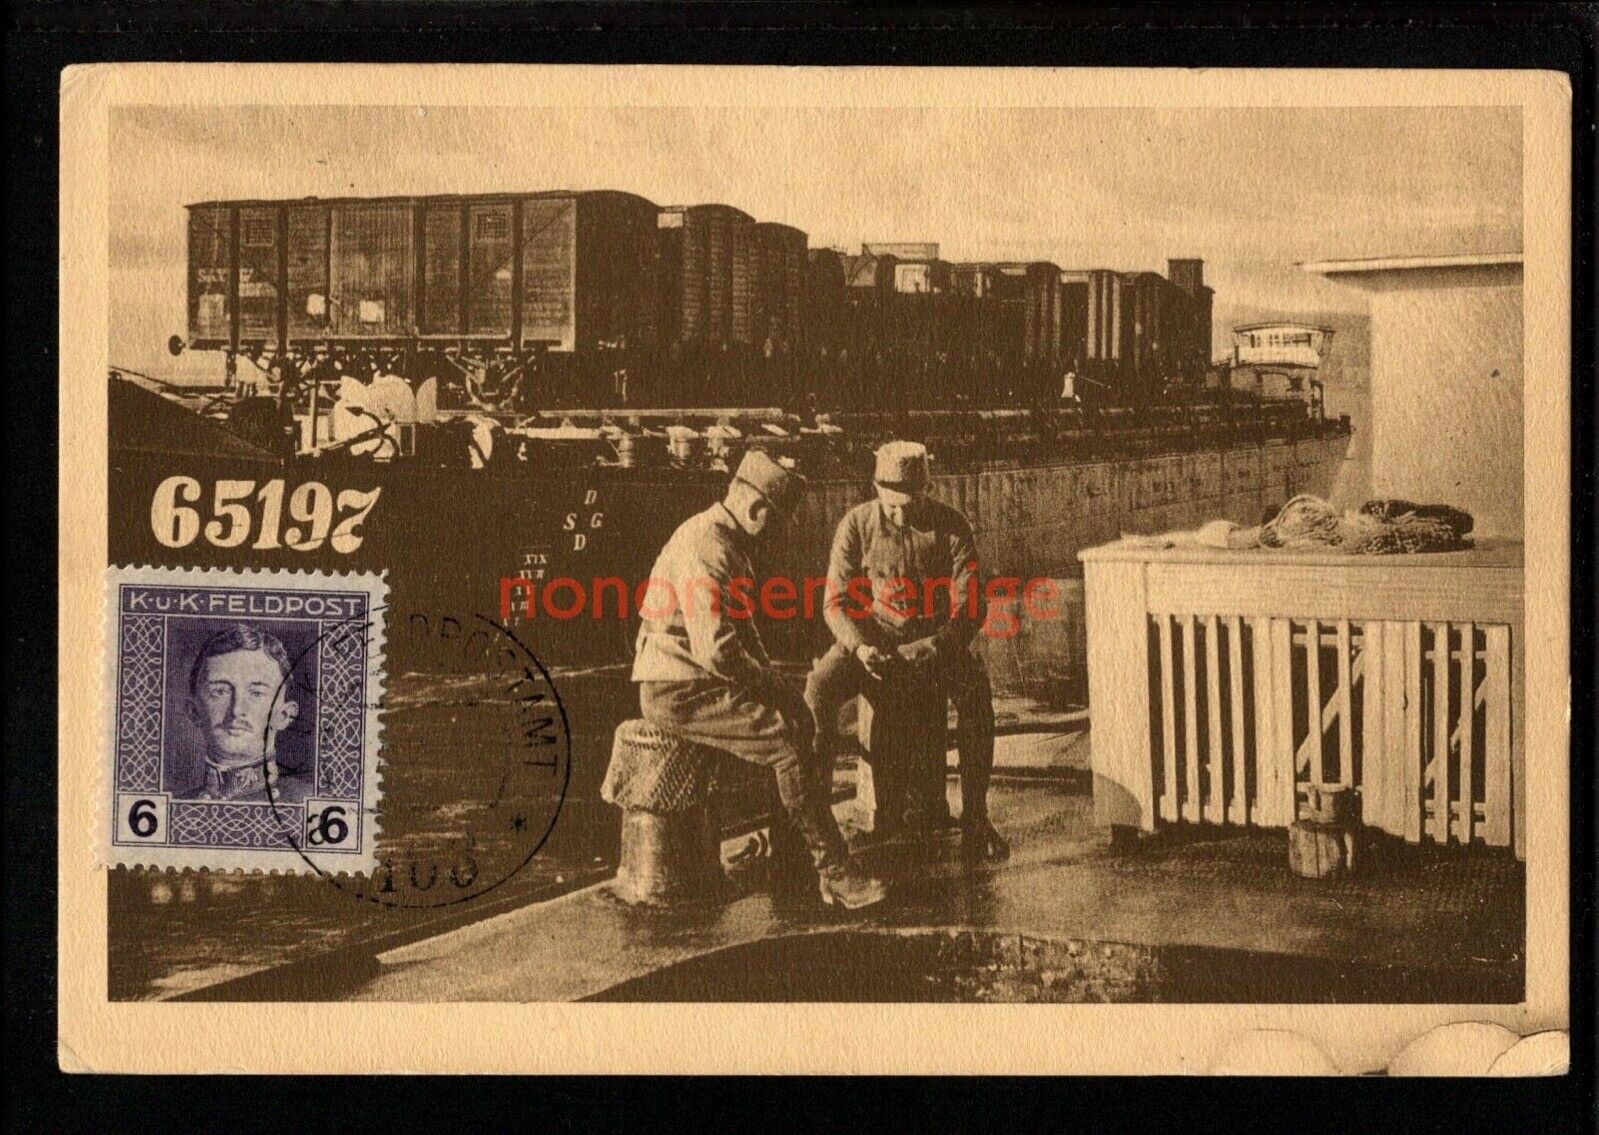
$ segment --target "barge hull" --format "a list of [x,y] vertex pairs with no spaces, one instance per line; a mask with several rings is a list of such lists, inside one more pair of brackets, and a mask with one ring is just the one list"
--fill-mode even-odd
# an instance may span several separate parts
[[[352,461],[282,461],[264,456],[114,446],[111,457],[109,550],[111,563],[341,572],[386,569],[392,608],[503,618],[502,580],[524,577],[541,584],[565,576],[589,586],[595,579],[616,577],[632,588],[645,581],[656,553],[678,523],[720,497],[727,475],[695,471],[681,476],[629,476],[620,469],[527,467],[519,479],[467,469],[431,469]],[[965,472],[935,478],[935,495],[962,511],[973,523],[982,571],[986,577],[1081,579],[1077,552],[1123,535],[1189,528],[1217,518],[1253,525],[1297,493],[1329,494],[1348,438],[1323,435],[1295,441],[1220,447],[1177,454]],[[872,495],[869,479],[814,481],[783,539],[757,568],[800,581],[824,571],[834,526],[848,509]],[[603,617],[513,617],[546,665],[571,669],[627,662],[634,624],[608,604]],[[302,525],[292,513],[298,492],[300,502],[352,502],[335,515],[335,528],[364,500],[372,505],[343,541],[295,548],[281,534]],[[820,618],[769,623],[763,627],[777,658],[798,663],[826,644]],[[232,496],[252,515],[242,543],[222,548],[208,536],[232,537],[227,524],[215,525],[217,500]],[[281,482],[278,535],[256,531],[265,523],[263,495]],[[191,514],[186,527],[170,515],[173,505]],[[173,536],[193,536],[174,547]]]

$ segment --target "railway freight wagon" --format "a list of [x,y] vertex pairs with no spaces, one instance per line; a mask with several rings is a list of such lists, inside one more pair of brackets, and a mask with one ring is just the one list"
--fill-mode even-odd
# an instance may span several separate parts
[[857,257],[808,248],[805,232],[716,203],[660,208],[643,198],[614,190],[493,195],[200,203],[189,207],[188,330],[193,348],[225,350],[230,376],[242,355],[314,398],[322,382],[384,369],[417,382],[437,378],[441,403],[514,413],[568,408],[814,406],[819,409],[1001,408],[1057,405],[1070,374],[1075,397],[1104,406],[1152,405],[1170,382],[1197,381],[1208,364],[1211,300],[1199,260],[1170,260],[1168,274],[1063,269],[1049,262],[953,264],[939,258],[937,244],[866,244]]
[[[1059,393],[1067,354],[1060,268],[1052,264],[951,264],[932,255],[912,258],[866,246],[860,256],[841,256],[845,280],[841,331],[835,336],[819,336],[824,348],[842,354],[849,377],[840,405],[891,410],[944,407],[995,407],[1051,404]],[[810,310],[820,313],[835,309],[824,293],[835,281],[831,259],[817,256],[813,268]]]
[[1061,269],[1051,262],[1032,262],[1023,267],[1023,387],[1020,401],[1026,405],[1042,406],[1053,402],[1059,394],[1063,369],[1063,342]]
[[1173,379],[1198,381],[1209,362],[1211,305],[1210,290],[1199,284],[1196,275],[1179,271],[1176,266],[1198,262],[1175,261],[1171,280],[1153,272],[1126,273],[1119,278],[1118,369],[1123,404],[1150,404],[1160,398],[1164,383]]
[[658,294],[657,206],[640,197],[616,191],[409,198],[207,202],[188,207],[188,345],[246,356],[277,369],[287,362],[303,369],[330,357],[365,359],[416,379],[465,375],[480,382],[533,380],[547,400],[581,405],[612,397],[622,374],[647,371],[657,347]]
[[897,380],[891,386],[899,397],[894,408],[903,410],[951,406],[965,400],[956,397],[969,380],[970,361],[951,339],[961,330],[952,317],[951,264],[936,258],[901,261],[895,267],[893,292],[889,300],[888,321],[890,342],[889,365]]
[[845,256],[834,248],[808,249],[802,332],[801,380],[808,394],[819,406],[841,406],[850,387],[846,371],[845,310]]
[[961,354],[960,361],[968,376],[963,386],[963,399],[976,406],[992,406],[1002,404],[1002,366],[996,358],[993,346],[996,340],[988,327],[994,308],[997,270],[993,265],[972,263],[952,264],[949,316]]
[[751,333],[753,392],[768,404],[788,406],[799,405],[804,401],[800,362],[804,341],[808,268],[808,238],[806,232],[777,222],[758,222],[751,226],[751,313],[749,324]]
[[1121,275],[1110,269],[1064,270],[1062,280],[1069,312],[1081,309],[1081,318],[1068,320],[1072,331],[1070,358],[1076,395],[1087,404],[1117,403],[1122,399],[1120,317]]
[[841,332],[843,369],[848,385],[841,393],[840,405],[849,409],[892,408],[902,399],[903,392],[894,385],[889,364],[895,346],[890,316],[897,259],[894,255],[875,255],[863,252],[860,256],[844,256],[845,278],[843,320]]
[[985,389],[990,393],[987,405],[1023,405],[1025,392],[1024,371],[1026,367],[1029,296],[1029,281],[1026,265],[992,265],[986,276],[988,290],[978,309],[978,331]]
[[674,377],[677,405],[748,405],[751,334],[753,217],[725,203],[661,209],[657,222],[661,277],[658,295],[662,340],[668,356],[667,369]]
[[1166,381],[1199,381],[1208,366],[1211,348],[1212,290],[1202,284],[1202,260],[1171,260],[1167,278],[1152,272],[1123,273],[1108,269],[1063,270],[1060,274],[1062,285],[1063,360],[1074,379],[1075,394],[1087,404],[1146,405],[1159,399]]

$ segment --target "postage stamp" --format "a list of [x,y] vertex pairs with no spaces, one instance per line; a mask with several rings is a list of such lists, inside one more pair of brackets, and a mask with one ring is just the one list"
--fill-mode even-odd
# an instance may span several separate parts
[[384,690],[383,640],[386,584],[380,573],[326,573],[114,567],[107,573],[106,674],[109,711],[106,778],[108,862],[113,865],[345,873],[371,872],[380,820],[379,711]]

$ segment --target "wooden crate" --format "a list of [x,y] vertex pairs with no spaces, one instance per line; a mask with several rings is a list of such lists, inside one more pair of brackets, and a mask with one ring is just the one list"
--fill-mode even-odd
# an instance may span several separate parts
[[1364,823],[1409,840],[1511,846],[1524,856],[1521,545],[1495,542],[1467,552],[1409,556],[1296,555],[1278,552],[1132,548],[1119,543],[1083,552],[1096,815],[1101,823],[1151,829],[1170,822],[1287,826],[1301,816],[1305,794],[1312,783],[1344,784],[1358,790]]

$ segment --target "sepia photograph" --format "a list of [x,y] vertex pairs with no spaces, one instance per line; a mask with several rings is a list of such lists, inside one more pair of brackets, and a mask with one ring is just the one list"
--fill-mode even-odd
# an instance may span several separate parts
[[1564,990],[1546,998],[1528,895],[1565,882],[1563,808],[1566,774],[1563,723],[1529,743],[1529,638],[1567,618],[1537,526],[1563,548],[1566,502],[1533,495],[1525,438],[1565,378],[1527,354],[1530,328],[1567,315],[1562,294],[1532,304],[1531,87],[1353,85],[1321,99],[1190,75],[1148,98],[1086,97],[1071,72],[917,89],[884,79],[886,98],[859,97],[870,71],[800,70],[785,97],[760,97],[758,68],[695,84],[672,68],[620,77],[606,98],[583,69],[504,68],[471,96],[421,67],[410,85],[375,76],[370,98],[313,68],[252,102],[253,77],[220,98],[102,98],[105,334],[100,372],[62,378],[102,407],[104,702],[95,791],[107,1006],[335,1002],[542,1004],[1049,1007],[1425,1007],[1413,1028],[1345,1043],[1311,1028],[1233,1027],[1185,1071],[1525,1075],[1565,1069]]

